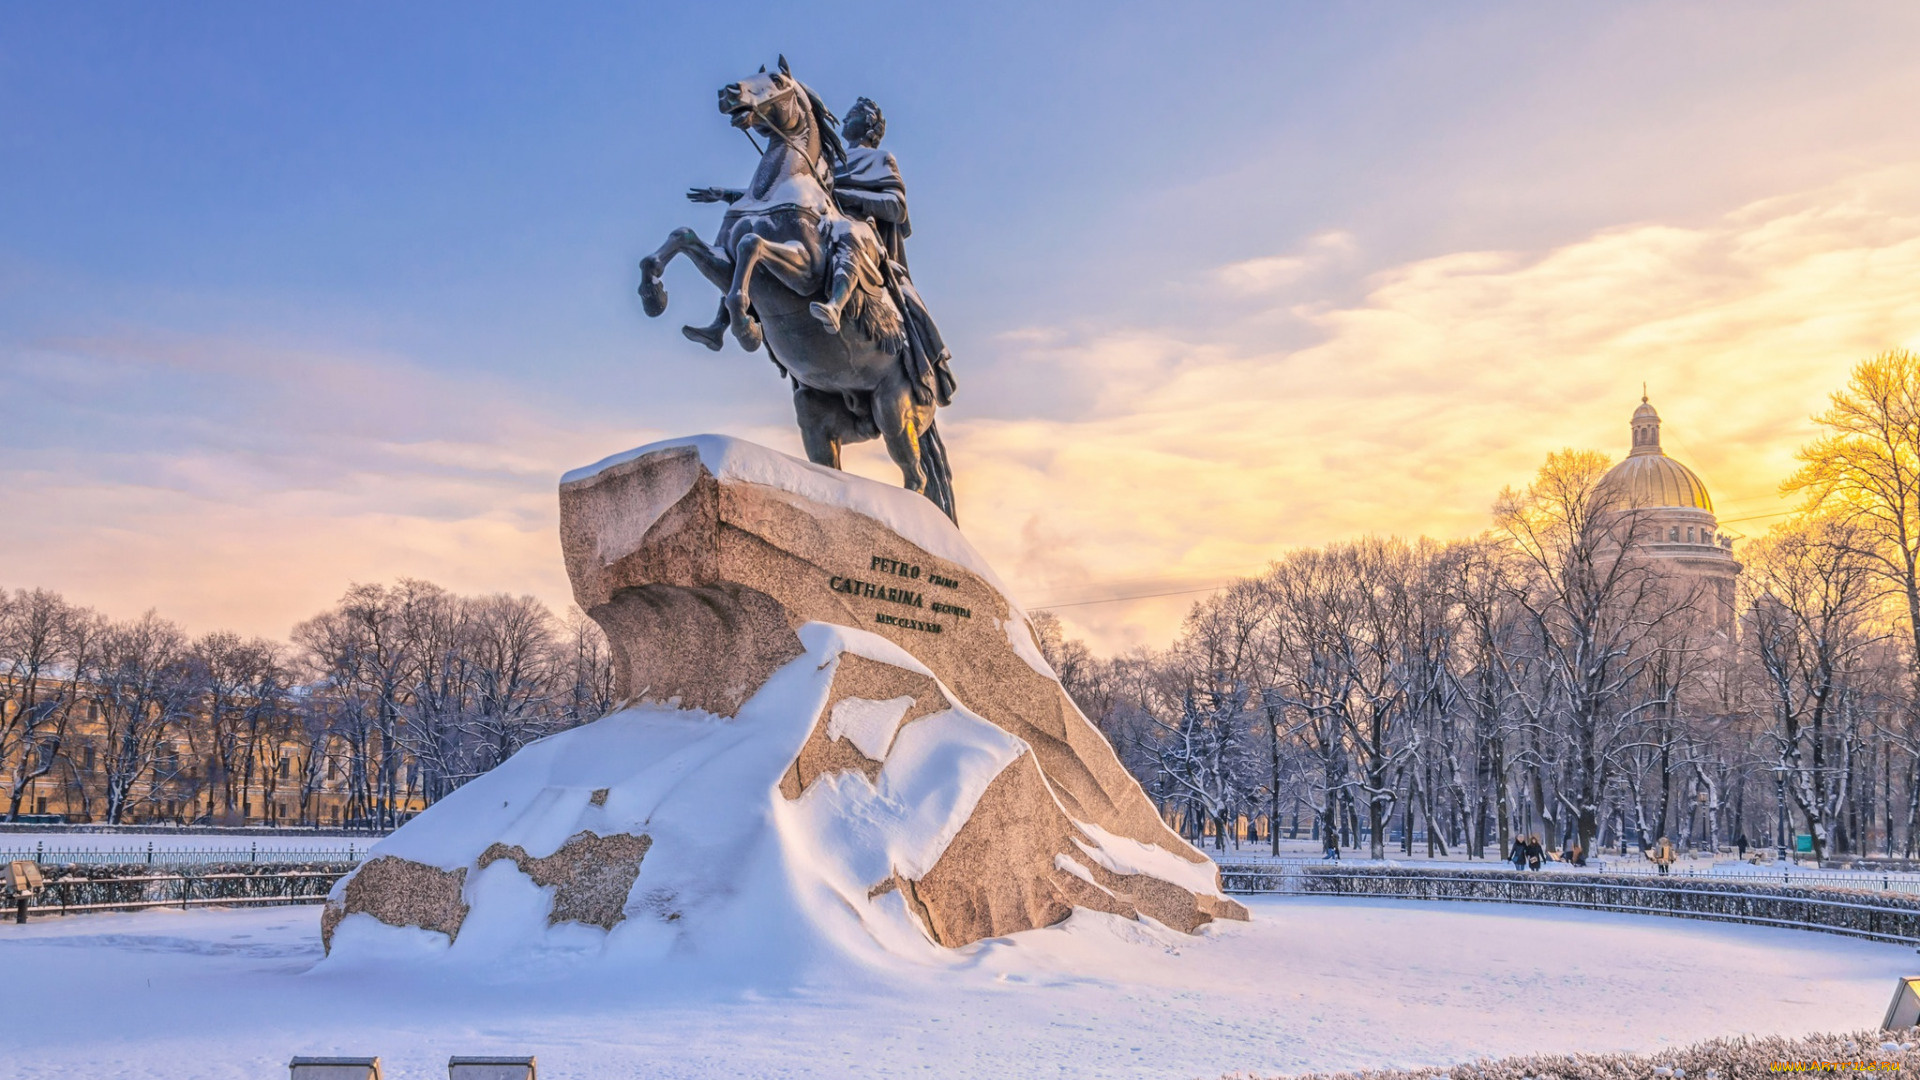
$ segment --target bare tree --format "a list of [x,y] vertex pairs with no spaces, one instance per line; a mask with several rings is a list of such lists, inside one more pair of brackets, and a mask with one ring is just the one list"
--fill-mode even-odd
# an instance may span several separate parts
[[474,705],[468,729],[474,745],[473,774],[498,766],[528,742],[555,731],[565,724],[565,716],[551,707],[561,683],[561,660],[554,618],[545,606],[530,596],[494,595],[470,601],[470,647],[475,685]]
[[1179,718],[1162,724],[1166,732],[1161,753],[1161,772],[1172,795],[1187,807],[1193,843],[1203,843],[1202,821],[1213,824],[1216,849],[1223,849],[1232,825],[1238,797],[1244,789],[1244,725],[1250,689],[1241,681],[1222,679],[1209,689],[1187,691]]
[[1832,395],[1830,409],[1814,418],[1825,433],[1800,451],[1801,468],[1783,484],[1783,491],[1805,495],[1810,508],[1845,521],[1877,574],[1897,591],[1904,607],[1916,688],[1920,686],[1920,355],[1894,349],[1856,365],[1846,388]]
[[1476,843],[1484,855],[1486,821],[1491,817],[1500,858],[1507,858],[1513,837],[1507,744],[1514,731],[1520,687],[1532,685],[1536,677],[1530,668],[1536,651],[1529,647],[1515,597],[1522,595],[1525,564],[1507,544],[1488,538],[1454,546],[1450,589],[1463,626],[1455,676],[1462,686],[1461,700],[1471,719],[1477,799],[1473,817],[1477,827]]
[[394,587],[355,584],[333,609],[296,626],[293,635],[314,674],[317,691],[337,697],[340,732],[349,753],[349,816],[386,828],[398,823],[404,757],[400,731],[410,690],[418,684],[419,659],[413,651],[408,622],[418,625],[417,609],[432,602],[438,588],[424,582],[404,580]]
[[101,619],[90,610],[74,607],[52,591],[18,591],[10,596],[0,591],[0,761],[13,763],[7,773],[7,820],[17,820],[25,794],[37,779],[50,773],[66,748],[72,713],[84,705],[84,683],[77,676],[91,664],[100,639]]
[[1770,690],[1778,767],[1788,792],[1812,835],[1816,857],[1824,857],[1832,847],[1840,812],[1847,798],[1857,714],[1847,700],[1855,691],[1849,676],[1877,638],[1871,623],[1879,598],[1874,565],[1852,520],[1814,518],[1787,521],[1749,551],[1753,599],[1749,621],[1755,654]]
[[565,632],[568,683],[564,705],[567,725],[575,725],[596,720],[610,713],[615,705],[615,673],[610,647],[604,634],[597,624],[576,608],[569,608]]
[[207,783],[218,786],[224,814],[235,821],[247,814],[246,799],[254,788],[263,753],[269,748],[271,728],[282,715],[287,688],[287,673],[278,644],[259,638],[247,639],[231,632],[215,631],[193,641],[188,657],[205,696],[202,703],[203,737],[197,740],[206,763]]
[[106,819],[113,824],[124,821],[136,802],[152,800],[157,792],[157,770],[173,765],[169,737],[188,715],[198,694],[187,660],[187,641],[178,627],[150,611],[135,621],[110,624],[102,635],[95,662],[85,677],[97,694],[105,743],[103,759]]
[[1532,729],[1564,754],[1565,789],[1549,799],[1541,788],[1547,762],[1535,761],[1536,810],[1551,822],[1562,807],[1573,814],[1576,843],[1590,851],[1598,831],[1601,802],[1619,751],[1634,737],[1638,716],[1656,702],[1634,698],[1649,656],[1646,646],[1655,631],[1692,611],[1697,591],[1666,577],[1642,552],[1646,512],[1624,493],[1603,483],[1610,463],[1600,454],[1570,450],[1553,453],[1525,491],[1506,490],[1496,504],[1496,521],[1528,567],[1525,587],[1513,595],[1525,616],[1546,677],[1523,699]]

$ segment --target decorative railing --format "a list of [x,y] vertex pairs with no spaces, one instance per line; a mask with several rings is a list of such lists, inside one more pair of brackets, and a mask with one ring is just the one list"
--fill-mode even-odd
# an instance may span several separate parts
[[220,905],[299,904],[323,902],[335,882],[354,868],[351,862],[329,862],[288,865],[213,864],[189,869],[155,872],[143,867],[73,865],[47,869],[43,888],[33,896],[27,910],[28,916]]
[[1222,865],[1222,887],[1229,892],[1499,902],[1702,919],[1821,931],[1903,944],[1920,944],[1920,897],[1863,889],[1838,889],[1827,885],[1806,887],[1780,882],[1738,882],[1709,878],[1664,878],[1568,872],[1546,873],[1506,870],[1435,870],[1380,866],[1286,865],[1268,864]]
[[210,864],[285,865],[302,865],[310,863],[357,862],[374,840],[368,839],[334,845],[295,847],[264,847],[258,844],[219,848],[173,847],[152,843],[120,847],[53,847],[37,841],[33,846],[0,848],[0,865],[15,860],[33,861],[46,868],[68,865],[138,865],[160,868],[205,866]]
[[[1730,881],[1734,883],[1771,882],[1794,886],[1920,894],[1920,873],[1910,869],[1886,867],[1812,867],[1797,863],[1685,860],[1676,863],[1664,874],[1653,861],[1638,855],[1622,857],[1607,854],[1579,867],[1562,862],[1548,862],[1540,872],[1550,874],[1593,874],[1674,880]],[[1261,854],[1230,853],[1213,856],[1223,866],[1269,869],[1277,867],[1380,867],[1468,872],[1505,872],[1510,864],[1498,859],[1462,860],[1413,860],[1393,858],[1381,862],[1356,856],[1343,862],[1332,862],[1323,858],[1291,855],[1274,858]]]

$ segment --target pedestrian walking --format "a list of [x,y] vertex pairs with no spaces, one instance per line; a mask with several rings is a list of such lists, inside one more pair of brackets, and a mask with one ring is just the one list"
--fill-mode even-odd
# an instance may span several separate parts
[[1660,875],[1667,875],[1677,856],[1675,848],[1669,838],[1661,836],[1655,846],[1650,857],[1657,867]]

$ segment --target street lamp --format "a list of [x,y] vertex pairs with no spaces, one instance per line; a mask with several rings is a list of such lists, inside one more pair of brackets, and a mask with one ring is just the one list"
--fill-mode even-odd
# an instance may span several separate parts
[[1787,818],[1785,800],[1785,777],[1788,770],[1783,764],[1775,764],[1771,768],[1776,780],[1776,835],[1777,857],[1783,864],[1787,858],[1786,836]]

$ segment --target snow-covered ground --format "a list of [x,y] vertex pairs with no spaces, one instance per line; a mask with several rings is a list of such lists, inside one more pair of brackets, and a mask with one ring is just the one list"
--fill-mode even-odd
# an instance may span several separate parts
[[0,1062],[20,1078],[276,1077],[291,1054],[381,1054],[391,1080],[440,1076],[451,1053],[536,1053],[547,1080],[721,1077],[1194,1077],[1447,1062],[1524,1051],[1653,1049],[1735,1032],[1799,1033],[1876,1025],[1897,977],[1920,971],[1911,950],[1810,932],[1506,906],[1298,897],[1254,899],[1252,924],[1215,923],[1192,939],[1085,912],[1061,926],[970,946],[958,968],[868,967],[833,958],[798,986],[700,980],[697,956],[673,979],[649,984],[643,970],[528,980],[509,970],[484,978],[434,965],[312,969],[320,957],[316,907],[99,915],[0,925],[0,969],[9,988],[0,1018]]

